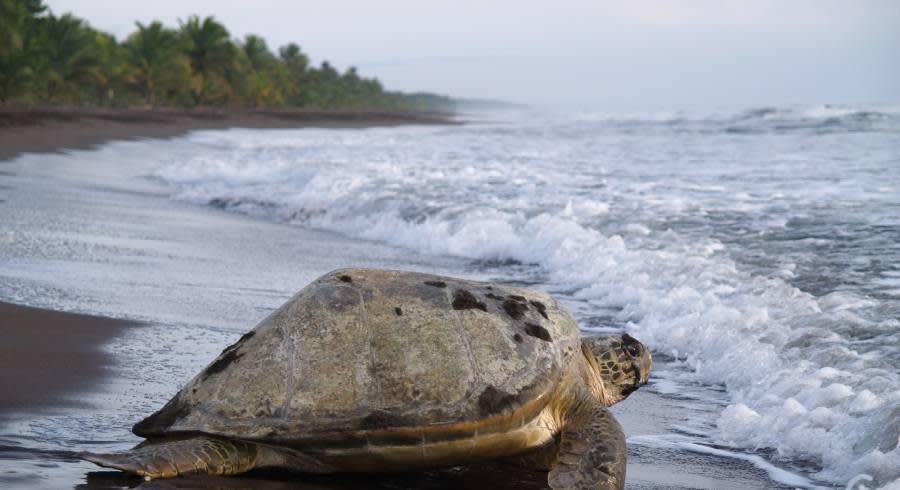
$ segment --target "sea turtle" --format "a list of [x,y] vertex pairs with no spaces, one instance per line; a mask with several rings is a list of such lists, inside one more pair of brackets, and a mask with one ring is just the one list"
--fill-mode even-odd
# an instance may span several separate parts
[[575,321],[565,308],[544,292],[412,272],[368,269],[341,269],[320,277],[229,347],[158,411],[132,427],[135,434],[148,439],[129,451],[116,454],[80,453],[84,460],[154,479],[196,472],[230,476],[265,466],[314,473],[349,472],[380,472],[463,464],[493,458],[510,457],[549,469],[549,484],[553,489],[618,488],[624,487],[626,448],[622,429],[607,408],[646,383],[652,363],[650,352],[628,334],[582,338]]

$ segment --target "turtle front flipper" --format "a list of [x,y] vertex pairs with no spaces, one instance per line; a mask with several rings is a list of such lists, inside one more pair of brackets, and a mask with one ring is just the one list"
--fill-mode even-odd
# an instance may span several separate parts
[[579,407],[568,419],[562,431],[556,464],[552,468],[548,477],[550,487],[555,490],[577,490],[588,489],[619,490],[624,488],[627,451],[625,437],[621,427],[607,407],[595,400],[585,396]]
[[214,475],[235,475],[260,467],[281,468],[300,472],[327,473],[332,469],[308,456],[292,450],[236,440],[219,439],[201,436],[181,439],[171,439],[149,440],[126,452],[109,454],[79,453],[79,457],[104,467],[112,468],[150,478],[168,478],[184,475],[202,473]]

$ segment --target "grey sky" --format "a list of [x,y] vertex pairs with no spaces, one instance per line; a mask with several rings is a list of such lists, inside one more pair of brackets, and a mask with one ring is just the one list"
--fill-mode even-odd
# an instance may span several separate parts
[[254,32],[266,38],[273,49],[290,41],[298,42],[316,63],[326,59],[342,69],[355,64],[364,75],[378,76],[390,89],[433,91],[457,96],[498,98],[536,103],[580,104],[618,109],[749,106],[794,103],[900,103],[900,1],[830,0],[685,1],[489,0],[387,0],[359,1],[193,0],[138,2],[99,0],[45,0],[55,13],[73,12],[97,27],[123,38],[134,29],[134,21],[160,20],[171,25],[191,14],[213,15],[225,24],[236,38]]

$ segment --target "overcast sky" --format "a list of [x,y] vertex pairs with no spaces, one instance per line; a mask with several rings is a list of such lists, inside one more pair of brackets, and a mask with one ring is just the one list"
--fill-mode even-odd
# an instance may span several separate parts
[[160,20],[173,26],[191,14],[213,15],[228,27],[235,38],[253,32],[266,38],[273,50],[289,41],[298,42],[316,63],[326,59],[340,68],[356,65],[363,75],[378,76],[389,89],[424,90],[457,96],[494,98],[543,104],[580,104],[613,109],[733,107],[799,103],[815,104],[900,103],[900,0],[796,0],[697,1],[509,0],[357,0],[289,1],[263,0],[194,0],[131,2],[103,0],[44,0],[56,14],[72,12],[122,39],[134,29],[134,21]]

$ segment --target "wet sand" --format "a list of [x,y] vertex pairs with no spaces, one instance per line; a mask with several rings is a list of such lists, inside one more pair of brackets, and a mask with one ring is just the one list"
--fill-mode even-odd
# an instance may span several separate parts
[[0,161],[28,152],[54,152],[66,149],[87,149],[111,140],[175,137],[197,129],[252,128],[300,128],[305,127],[354,128],[411,124],[455,124],[450,114],[377,110],[319,110],[155,109],[73,108],[20,108],[0,107]]
[[6,416],[15,412],[61,409],[79,403],[77,395],[91,389],[110,372],[111,356],[101,350],[101,345],[133,323],[113,319],[53,311],[0,302],[0,333],[3,339],[0,350],[0,425]]

